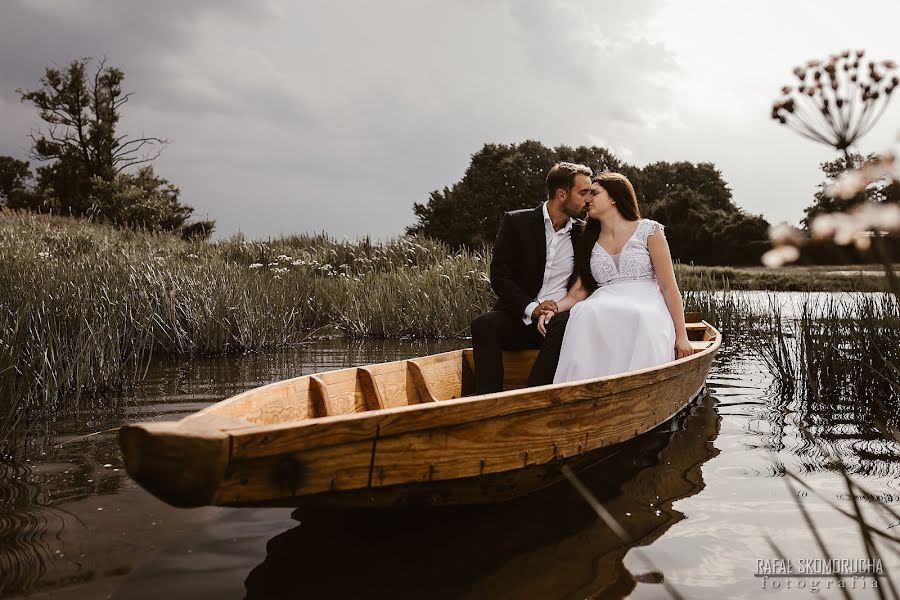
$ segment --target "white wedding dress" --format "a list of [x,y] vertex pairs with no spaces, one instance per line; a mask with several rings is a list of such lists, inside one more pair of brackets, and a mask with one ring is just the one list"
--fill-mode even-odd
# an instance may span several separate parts
[[675,334],[674,325],[657,282],[647,247],[648,238],[664,228],[655,221],[641,218],[633,235],[626,243],[619,255],[611,256],[599,244],[595,244],[590,259],[591,273],[599,286],[594,293],[571,308],[563,339],[559,361],[553,383],[560,383],[595,378],[655,366],[675,359]]

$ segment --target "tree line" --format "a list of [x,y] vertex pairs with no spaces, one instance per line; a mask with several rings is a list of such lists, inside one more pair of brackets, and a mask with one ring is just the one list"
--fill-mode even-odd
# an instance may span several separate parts
[[528,141],[518,144],[487,144],[472,156],[471,162],[462,179],[454,185],[432,192],[426,203],[413,205],[417,222],[407,229],[408,233],[421,234],[441,240],[454,247],[476,248],[493,242],[502,215],[505,211],[535,206],[546,196],[545,183],[546,173],[558,160],[584,164],[596,171],[614,171],[624,173],[634,185],[642,215],[665,224],[667,237],[674,257],[685,263],[710,264],[759,264],[760,256],[769,246],[768,235],[769,223],[761,216],[746,213],[734,203],[730,189],[713,163],[657,162],[641,168],[625,163],[606,148],[561,146],[551,149],[536,141]]

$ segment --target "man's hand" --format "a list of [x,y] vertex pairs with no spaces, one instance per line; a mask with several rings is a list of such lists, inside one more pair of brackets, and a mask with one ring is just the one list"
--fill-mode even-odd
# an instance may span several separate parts
[[544,300],[538,304],[538,305],[533,311],[531,316],[532,320],[537,319],[543,312],[551,311],[555,313],[558,312],[558,308],[556,302],[552,300]]

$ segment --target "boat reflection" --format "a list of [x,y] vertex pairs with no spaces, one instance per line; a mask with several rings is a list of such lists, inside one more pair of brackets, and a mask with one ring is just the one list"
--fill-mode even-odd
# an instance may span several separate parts
[[307,597],[478,598],[548,598],[625,597],[641,582],[659,581],[664,574],[629,573],[622,561],[631,547],[649,544],[685,516],[673,507],[673,502],[696,494],[704,488],[701,466],[719,453],[712,443],[720,430],[715,398],[703,396],[662,426],[619,447],[578,476],[628,532],[634,542],[625,544],[610,531],[569,484],[562,483],[514,501],[493,505],[419,509],[337,511],[298,509],[294,514],[298,526],[269,540],[266,558],[246,579],[247,598]]

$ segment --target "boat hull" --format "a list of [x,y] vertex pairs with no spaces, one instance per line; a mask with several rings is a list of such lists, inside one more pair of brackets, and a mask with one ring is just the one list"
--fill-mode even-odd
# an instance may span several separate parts
[[[682,410],[700,392],[721,339],[718,333],[707,324],[701,332],[704,347],[692,356],[650,369],[579,382],[518,389],[478,396],[465,395],[471,378],[471,351],[460,351],[366,368],[347,369],[275,383],[224,401],[177,422],[128,425],[119,431],[126,467],[132,478],[163,500],[177,506],[223,505],[228,506],[392,505],[411,502],[445,504],[492,502],[511,498],[552,484],[562,464],[596,461],[596,452],[625,442],[660,425]],[[418,394],[419,402],[379,409],[386,401],[385,381],[397,383],[397,374],[410,376],[410,384],[394,396]],[[313,411],[343,406],[347,413],[314,418],[296,418],[296,410]],[[509,370],[521,378],[530,363],[524,362]]]

